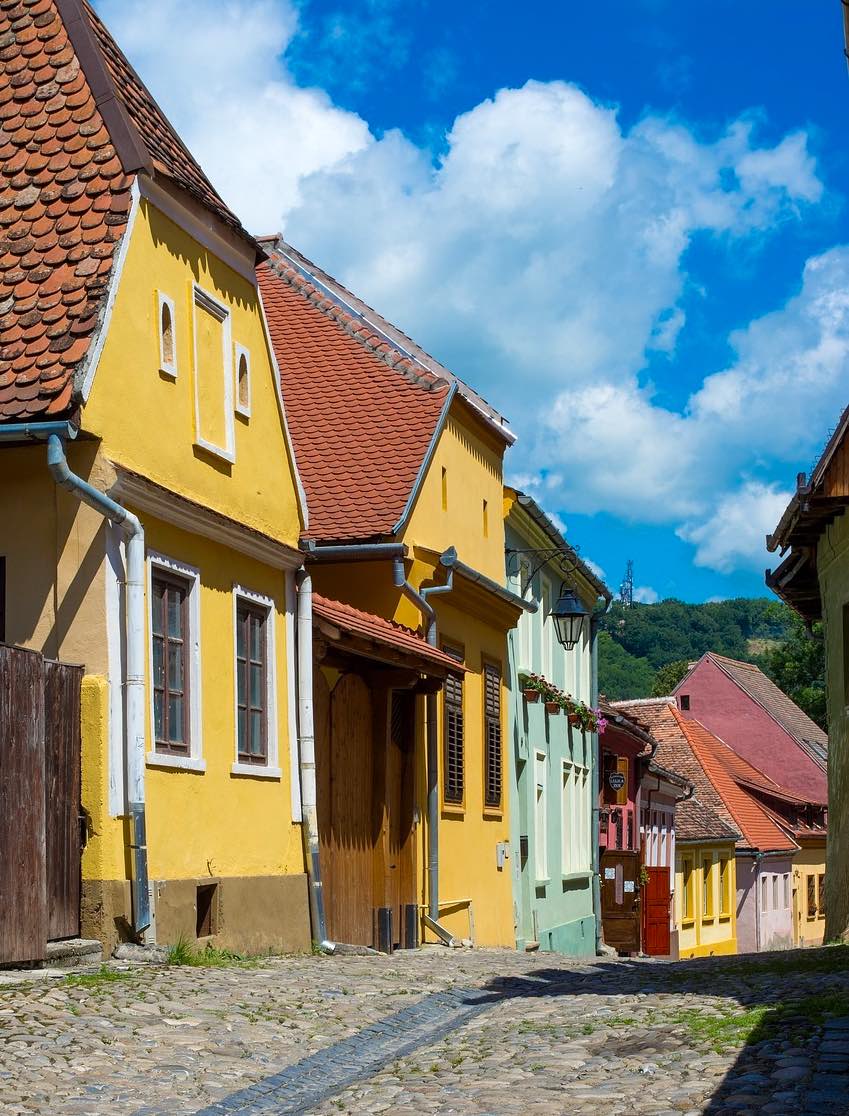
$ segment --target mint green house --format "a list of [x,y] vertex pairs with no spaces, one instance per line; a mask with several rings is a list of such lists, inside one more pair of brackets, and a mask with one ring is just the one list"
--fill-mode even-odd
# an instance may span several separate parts
[[[509,638],[509,766],[511,793],[511,861],[517,948],[553,951],[578,956],[596,954],[594,875],[597,870],[597,737],[592,709],[596,702],[595,663],[595,625],[591,617],[611,601],[611,593],[567,543],[558,529],[531,497],[509,487],[504,490],[507,587],[540,603],[537,612],[523,614]],[[574,647],[567,650],[558,639],[552,612],[564,586],[573,590],[587,614]]]

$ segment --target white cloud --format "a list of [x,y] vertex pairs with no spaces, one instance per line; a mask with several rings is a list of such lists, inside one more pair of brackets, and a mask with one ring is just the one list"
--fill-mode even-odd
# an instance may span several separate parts
[[123,0],[98,0],[98,10],[221,195],[254,234],[277,231],[283,214],[299,202],[303,177],[334,164],[373,142],[367,125],[358,115],[336,108],[321,89],[298,89],[280,60],[298,28],[296,10],[287,0],[147,0],[144,4],[130,4]]
[[768,564],[769,557],[765,545],[765,535],[774,528],[792,494],[775,486],[749,481],[738,490],[723,497],[710,517],[704,522],[680,527],[677,532],[680,537],[696,547],[695,564],[728,573],[741,567],[762,571]]
[[[298,8],[288,0],[151,0],[145,5],[99,0],[99,9],[226,200],[256,233],[283,227],[290,239],[453,367],[510,415],[521,437],[509,463],[549,507],[671,525],[696,548],[696,561],[723,570],[753,563],[757,546],[747,534],[736,541],[721,528],[738,503],[762,519],[778,505],[770,470],[810,454],[844,401],[844,370],[849,352],[849,249],[838,248],[808,262],[797,297],[730,338],[736,355],[729,367],[709,376],[680,411],[660,405],[654,387],[640,380],[648,351],[673,354],[686,320],[680,301],[688,281],[684,252],[698,233],[728,242],[763,237],[820,199],[823,189],[803,131],[787,135],[772,146],[759,145],[754,119],[739,119],[708,138],[678,121],[651,113],[626,130],[613,106],[601,104],[573,85],[557,81],[501,90],[455,119],[438,160],[395,130],[377,140],[362,117],[336,107],[322,90],[299,88],[286,66],[286,50],[317,32],[298,25]],[[349,37],[350,23],[335,14],[317,28],[329,53]]]
[[659,599],[659,595],[656,590],[648,586],[643,586],[634,588],[633,596],[636,602],[647,604],[657,603]]

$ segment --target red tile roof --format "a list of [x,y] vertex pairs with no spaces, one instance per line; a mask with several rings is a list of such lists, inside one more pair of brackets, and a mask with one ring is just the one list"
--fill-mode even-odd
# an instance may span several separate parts
[[315,615],[348,633],[365,638],[385,647],[396,649],[457,673],[465,669],[457,660],[429,644],[417,633],[406,627],[373,614],[367,613],[344,603],[313,593],[313,610]]
[[725,821],[716,813],[695,797],[675,803],[675,832],[676,842],[714,842],[725,841],[736,842],[741,835],[737,829]]
[[449,397],[449,384],[405,358],[323,294],[293,268],[278,260],[258,266],[258,279],[281,382],[290,432],[309,511],[309,536],[323,542],[375,539],[391,535],[401,518],[427,456]]
[[0,0],[0,58],[4,75],[0,90],[0,157],[3,174],[0,190],[0,422],[65,417],[79,405],[78,376],[100,322],[118,244],[127,226],[131,200],[132,173],[145,166],[147,143],[157,168],[194,193],[225,220],[228,213],[95,15],[78,0]]
[[[695,793],[700,803],[741,834],[737,847],[765,851],[795,849],[795,844],[772,818],[771,812],[740,784],[731,773],[734,762],[740,758],[698,722],[684,719],[671,698],[661,698],[629,702],[618,702],[613,705],[645,725],[658,742],[657,761],[685,776],[695,785]],[[762,773],[757,773],[761,779],[771,783]],[[750,772],[755,770],[746,764]]]

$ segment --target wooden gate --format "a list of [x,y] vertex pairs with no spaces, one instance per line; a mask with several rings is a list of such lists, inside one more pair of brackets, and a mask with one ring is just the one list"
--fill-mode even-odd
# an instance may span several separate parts
[[343,674],[331,692],[322,670],[317,670],[314,677],[314,709],[320,862],[328,937],[332,940],[390,950],[417,937],[414,832],[414,697],[410,693],[392,692],[377,670],[367,679],[355,672]]
[[0,965],[44,959],[48,939],[75,936],[80,932],[80,688],[83,669],[46,661],[39,653],[0,644]]
[[670,902],[671,898],[670,879],[670,871],[668,867],[647,867],[648,881],[643,890],[642,902],[643,908],[643,951],[651,956],[669,956],[671,947],[670,932]]
[[635,953],[640,951],[640,911],[639,856],[638,852],[605,850],[601,858],[601,899],[603,936],[606,944],[623,953]]

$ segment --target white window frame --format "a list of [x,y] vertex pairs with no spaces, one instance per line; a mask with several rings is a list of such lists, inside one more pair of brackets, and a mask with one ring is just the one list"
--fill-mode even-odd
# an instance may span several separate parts
[[590,860],[589,829],[590,822],[589,795],[590,788],[588,767],[565,759],[562,763],[561,798],[561,873],[564,878],[580,875],[589,875],[591,871]]
[[[168,295],[161,291],[157,291],[157,321],[156,325],[159,344],[159,371],[173,380],[177,379],[178,374],[177,355],[177,333],[175,303]],[[162,328],[162,307],[166,305],[170,313],[173,345],[173,357],[170,361],[166,359],[164,348],[164,338]]]
[[[197,568],[155,551],[147,551],[146,622],[148,626],[148,700],[150,724],[151,746],[145,757],[147,766],[203,772],[207,769],[202,746],[201,636],[200,607],[200,572]],[[151,616],[153,569],[159,569],[184,579],[188,584],[188,614],[189,624],[187,666],[189,673],[189,754],[185,756],[156,752],[155,745],[153,667],[153,636]]]
[[547,846],[548,814],[547,757],[544,752],[534,751],[534,824],[535,876],[538,883],[546,882],[549,878],[548,869],[548,850]]
[[551,611],[553,606],[553,593],[550,581],[545,577],[541,577],[541,597],[539,610],[541,637],[541,674],[551,682],[560,681],[554,679],[554,672],[552,638],[553,621],[550,620]]
[[[235,462],[235,436],[233,402],[233,368],[232,323],[230,309],[194,282],[192,286],[193,354],[195,421],[195,444],[210,453],[231,463]],[[210,442],[201,436],[201,423],[199,393],[199,374],[197,344],[197,309],[205,310],[222,324],[223,397],[226,446],[222,447]]]
[[[281,780],[282,776],[279,759],[277,688],[276,630],[277,606],[272,598],[249,589],[235,582],[232,589],[233,652],[233,737],[234,761],[231,767],[231,775]],[[266,731],[267,751],[266,764],[251,764],[238,762],[238,695],[236,669],[237,653],[237,615],[239,600],[265,610],[266,684],[266,704],[267,716]]]
[[[251,359],[249,349],[237,342],[234,346],[234,359],[233,364],[235,409],[236,413],[246,418],[251,417],[252,379]],[[239,369],[242,356],[245,360],[247,371],[247,403],[243,405],[240,400],[239,385]]]

